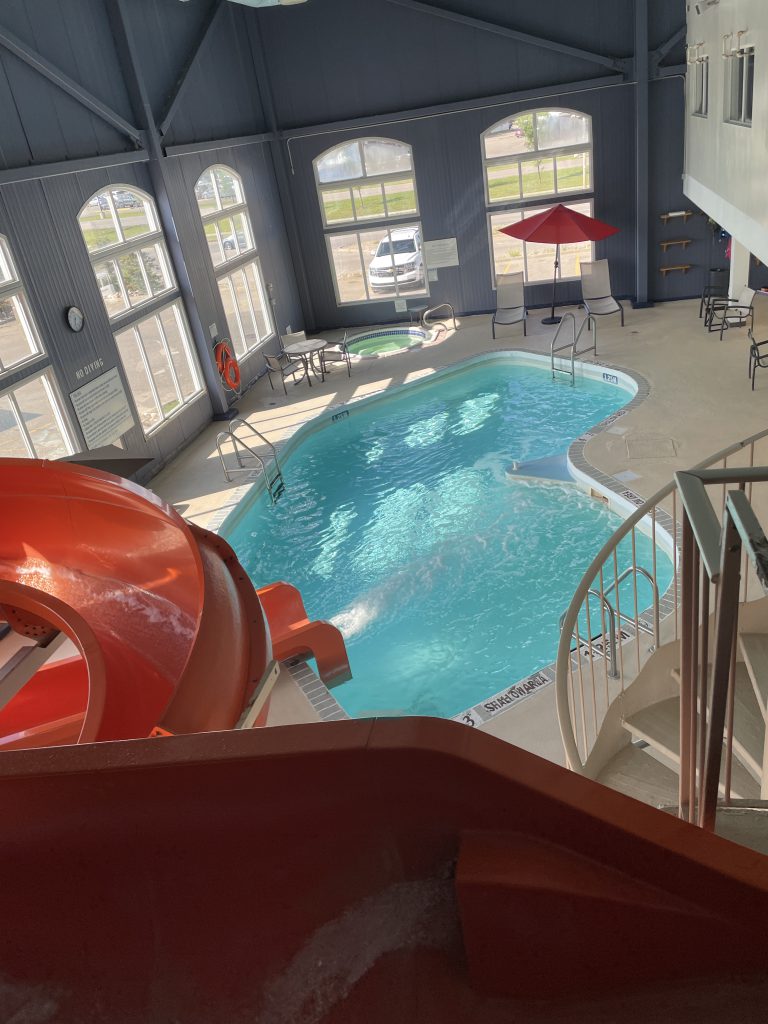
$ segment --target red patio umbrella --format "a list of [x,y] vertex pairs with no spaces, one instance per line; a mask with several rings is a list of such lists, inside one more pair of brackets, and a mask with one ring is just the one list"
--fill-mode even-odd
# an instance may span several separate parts
[[555,293],[561,243],[584,241],[598,241],[617,233],[618,229],[599,220],[580,213],[562,204],[558,204],[550,209],[500,229],[502,233],[528,241],[556,244],[553,284],[551,317],[541,320],[545,324],[555,324],[560,322],[561,318],[555,316]]

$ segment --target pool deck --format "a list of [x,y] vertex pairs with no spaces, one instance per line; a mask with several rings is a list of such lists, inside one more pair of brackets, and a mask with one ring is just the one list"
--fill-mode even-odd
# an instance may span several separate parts
[[[752,393],[747,375],[748,345],[744,329],[731,329],[721,343],[717,334],[707,334],[698,315],[698,300],[686,300],[637,311],[626,306],[626,326],[622,330],[618,317],[599,318],[597,362],[636,372],[648,382],[650,393],[616,423],[588,441],[583,452],[586,461],[608,476],[619,474],[626,487],[646,499],[669,481],[674,471],[690,467],[729,444],[768,427],[768,376],[758,373],[756,391]],[[529,351],[548,355],[554,329],[539,322],[545,311],[530,314],[527,339],[519,326],[499,329],[497,340],[492,340],[490,316],[459,317],[459,331],[449,330],[441,342],[383,357],[353,362],[352,378],[338,362],[324,382],[289,384],[287,397],[277,380],[273,392],[265,376],[237,404],[242,416],[273,441],[284,441],[301,425],[329,409],[425,376],[479,354],[497,351]],[[210,424],[168,467],[153,479],[149,486],[190,520],[206,528],[216,528],[241,498],[251,479],[245,476],[229,484],[224,479],[214,442],[222,424]],[[561,764],[563,759],[554,704],[554,685],[548,684],[482,728]],[[291,709],[297,707],[296,718],[308,722],[313,716],[290,694],[282,692],[274,725],[291,719]],[[286,676],[279,681],[281,691],[292,686],[292,680]],[[333,339],[339,332],[327,332],[321,336]]]

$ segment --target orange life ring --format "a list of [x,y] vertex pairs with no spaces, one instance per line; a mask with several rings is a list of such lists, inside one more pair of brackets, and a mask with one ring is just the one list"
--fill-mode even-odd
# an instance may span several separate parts
[[225,361],[223,376],[226,383],[232,391],[238,391],[240,386],[241,378],[239,365],[233,357]]
[[223,376],[225,372],[225,367],[228,360],[233,360],[234,356],[232,350],[228,341],[224,340],[217,343],[214,348],[214,354],[218,371]]

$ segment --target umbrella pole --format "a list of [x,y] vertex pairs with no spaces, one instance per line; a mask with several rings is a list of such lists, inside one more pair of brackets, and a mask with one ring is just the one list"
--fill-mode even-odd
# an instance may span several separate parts
[[552,325],[559,324],[562,318],[555,315],[555,305],[556,289],[557,275],[559,264],[559,258],[560,244],[557,242],[554,269],[552,295],[552,305],[550,317],[542,319],[542,323],[546,325]]

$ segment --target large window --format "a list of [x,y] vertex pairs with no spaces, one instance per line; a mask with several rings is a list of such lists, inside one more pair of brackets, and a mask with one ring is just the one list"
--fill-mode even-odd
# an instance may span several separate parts
[[206,169],[195,186],[195,194],[227,319],[228,329],[236,355],[241,358],[258,347],[274,333],[268,302],[241,179],[234,170],[222,165],[216,165]]
[[[567,206],[591,216],[593,187],[591,118],[578,112],[557,109],[528,111],[494,124],[482,135],[482,153],[494,288],[499,277],[513,272],[524,271],[526,284],[551,280],[555,247],[538,243],[525,243],[500,233],[499,229],[545,209],[554,202],[581,195],[582,201],[566,201]],[[579,262],[594,259],[594,244],[588,242],[561,245],[560,279],[579,278]]]
[[[552,282],[555,253],[555,245],[528,242],[503,234],[499,229],[519,221],[524,217],[543,212],[547,207],[537,208],[527,208],[523,211],[510,211],[490,213],[488,217],[494,276],[495,280],[508,274],[523,271],[526,283]],[[592,242],[561,243],[558,281],[580,278],[580,262],[592,261],[594,257],[594,247]],[[569,207],[582,214],[592,217],[592,202],[568,203]]]
[[15,268],[6,239],[0,236],[0,374],[18,368],[27,362],[43,354],[43,348],[29,309],[27,299]]
[[726,84],[725,95],[726,103],[725,120],[731,123],[747,126],[751,126],[752,116],[754,81],[754,49],[746,48],[729,56],[726,65]]
[[0,457],[11,457],[55,459],[74,453],[74,449],[58,391],[50,371],[35,374],[3,392],[0,384]]
[[417,191],[411,148],[396,140],[367,138],[340,145],[321,155],[314,163],[319,202],[337,301],[340,305],[427,294]]
[[148,434],[162,425],[166,419],[201,392],[200,372],[154,202],[147,194],[124,186],[117,186],[93,196],[80,211],[79,223],[105,307],[114,329],[119,352],[144,430]]
[[[45,351],[7,241],[0,235],[0,457],[58,458],[74,452],[72,438],[55,381],[50,371],[41,370],[41,361],[45,366]],[[4,387],[3,380],[13,374],[15,382]],[[19,373],[27,375],[19,380]]]

